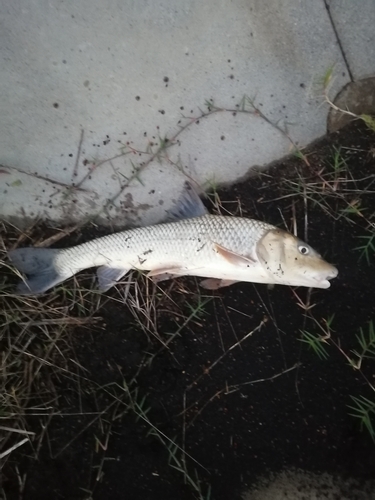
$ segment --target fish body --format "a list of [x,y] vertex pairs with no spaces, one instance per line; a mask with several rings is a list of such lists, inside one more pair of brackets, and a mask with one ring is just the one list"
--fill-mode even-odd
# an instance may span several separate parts
[[92,267],[98,267],[97,272],[100,290],[107,290],[131,269],[146,271],[155,281],[189,275],[208,278],[203,284],[206,288],[217,288],[241,281],[260,283],[326,288],[330,287],[329,280],[337,276],[338,272],[336,268],[322,259],[320,255],[308,245],[294,236],[267,223],[247,218],[211,215],[205,214],[177,221],[132,229],[106,236],[66,249],[19,248],[9,253],[10,259],[17,268],[29,277],[17,287],[20,294],[39,294],[83,270]]

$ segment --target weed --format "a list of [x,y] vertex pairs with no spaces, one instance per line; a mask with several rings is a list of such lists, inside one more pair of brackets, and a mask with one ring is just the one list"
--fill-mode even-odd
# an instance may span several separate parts
[[212,299],[211,297],[201,297],[199,294],[196,299],[196,303],[194,304],[187,303],[186,306],[188,310],[189,314],[184,318],[181,324],[177,326],[177,329],[173,332],[168,332],[164,334],[168,337],[166,340],[161,340],[162,348],[149,358],[149,364],[151,364],[154,359],[163,349],[168,348],[169,344],[175,340],[187,326],[191,323],[197,323],[204,314],[206,314],[205,307]]
[[366,125],[371,131],[375,132],[375,119],[373,116],[365,114],[361,114],[360,116],[359,114],[359,118],[364,121]]
[[[0,249],[0,264],[3,270],[0,287],[0,349],[2,354],[0,360],[0,414],[2,438],[0,442],[1,466],[16,471],[17,465],[13,456],[21,448],[25,449],[25,454],[30,456],[30,460],[38,458],[41,449],[48,435],[49,426],[53,416],[61,414],[61,396],[58,390],[61,380],[69,380],[72,393],[77,392],[78,398],[82,397],[81,384],[87,373],[75,358],[71,342],[71,331],[77,327],[86,329],[98,323],[101,319],[97,314],[98,310],[106,301],[106,297],[92,290],[79,286],[77,280],[71,280],[56,288],[47,295],[38,298],[13,295],[11,283],[19,277],[17,272],[5,262],[6,247],[4,243]],[[23,232],[2,224],[2,243],[6,240],[8,246],[13,247],[26,238],[31,241],[36,241],[32,231]],[[60,232],[47,240],[57,240],[60,236]]]
[[144,186],[144,184],[140,176],[141,169],[140,166],[136,165],[131,161],[130,162],[132,166],[132,178],[136,180],[143,186]]
[[360,239],[364,242],[363,245],[354,248],[354,250],[357,250],[361,251],[359,258],[359,260],[365,258],[369,266],[372,261],[375,253],[375,233],[371,233],[373,234],[358,236],[359,240]]
[[[367,197],[373,194],[372,185],[374,179],[370,176],[355,178],[348,164],[347,156],[343,154],[343,148],[335,146],[321,168],[317,169],[313,163],[307,168],[303,166],[297,166],[295,178],[283,178],[282,183],[284,194],[273,200],[289,199],[298,201],[303,200],[304,210],[307,215],[309,206],[321,210],[324,214],[337,221],[343,219],[351,225],[366,229],[374,227],[373,215],[366,206]],[[364,236],[365,244],[356,248],[362,251],[360,258],[365,257],[369,261],[369,253],[374,246],[372,237]],[[302,155],[295,151],[295,156],[302,160]],[[304,161],[306,165],[306,157]]]
[[347,170],[348,166],[347,165],[346,159],[342,156],[341,152],[341,148],[334,147],[333,150],[332,160],[330,163],[334,173],[335,179],[337,179],[339,175],[340,175]]
[[319,83],[322,85],[325,90],[328,90],[332,84],[333,80],[334,74],[335,65],[330,65],[332,66],[328,67],[325,73]]
[[375,333],[374,324],[372,320],[371,320],[368,325],[367,333],[361,326],[358,336],[357,334],[356,338],[360,347],[360,350],[352,350],[351,352],[356,356],[357,360],[351,360],[351,365],[356,369],[360,370],[364,359],[375,359]]
[[375,402],[368,399],[363,396],[356,397],[350,396],[356,406],[347,405],[354,412],[349,414],[360,420],[361,429],[366,428],[372,439],[375,443],[375,431],[373,423],[373,418],[375,418]]
[[[149,408],[146,407],[146,397],[139,399],[137,390],[132,393],[127,390],[130,401],[130,406],[137,419],[141,420],[147,424],[149,428],[148,435],[156,437],[166,450],[168,454],[168,465],[182,474],[184,481],[195,493],[198,500],[210,500],[211,492],[211,488],[209,483],[206,488],[206,492],[203,491],[203,483],[199,478],[197,470],[193,468],[193,475],[190,471],[187,464],[187,459],[190,459],[198,465],[203,468],[199,463],[180,446],[176,443],[176,437],[171,440],[168,436],[152,423],[148,415]],[[125,384],[126,390],[127,385]]]
[[[194,469],[194,478],[189,472],[186,463],[185,454],[183,453],[179,457],[180,448],[177,444],[172,442],[167,446],[169,457],[168,464],[183,475],[185,483],[191,486],[194,492],[196,493],[199,500],[210,500],[211,496],[211,487],[208,483],[207,487],[207,491],[203,494],[202,482],[199,478],[198,473],[196,469]],[[159,440],[166,446],[165,441],[161,437],[159,433],[157,433]]]
[[307,344],[315,353],[320,359],[328,359],[329,356],[327,350],[326,346],[323,344],[327,344],[327,340],[318,335],[309,332],[301,329],[301,333],[303,338],[298,340]]
[[[303,338],[300,340],[308,345],[316,354],[321,359],[328,359],[328,352],[325,344],[332,343],[344,357],[352,368],[361,372],[362,367],[364,360],[375,360],[375,329],[373,321],[369,321],[367,329],[360,328],[359,333],[356,337],[359,347],[350,351],[354,358],[346,353],[337,341],[332,338],[333,331],[331,327],[334,316],[329,317],[325,322],[325,326],[322,326],[312,315],[311,317],[316,324],[321,329],[324,335],[312,333],[305,330],[301,331]],[[375,433],[371,419],[375,416],[375,402],[368,399],[363,396],[350,396],[356,406],[348,406],[355,412],[349,414],[361,420],[361,428],[366,428],[372,438],[375,442]],[[374,386],[368,381],[366,377],[362,374],[370,388],[375,391]]]
[[306,164],[306,165],[310,166],[310,164],[307,158],[307,155],[303,153],[302,149],[295,147],[292,151],[292,155],[298,159],[303,160]]
[[[308,345],[316,354],[320,359],[328,359],[328,352],[326,346],[331,338],[332,331],[332,323],[334,319],[334,314],[327,318],[329,319],[323,320],[324,326],[314,318],[313,319],[315,323],[319,328],[322,332],[322,334],[311,333],[311,332],[305,330],[301,330],[302,338],[300,341]],[[307,310],[311,311],[311,307]]]

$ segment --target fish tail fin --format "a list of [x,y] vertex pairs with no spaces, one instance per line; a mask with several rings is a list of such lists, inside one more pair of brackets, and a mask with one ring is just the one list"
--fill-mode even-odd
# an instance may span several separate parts
[[68,278],[67,274],[61,274],[55,264],[56,256],[62,250],[45,248],[19,248],[9,252],[9,257],[13,265],[21,272],[27,275],[17,287],[17,293],[23,295],[33,295],[42,293]]

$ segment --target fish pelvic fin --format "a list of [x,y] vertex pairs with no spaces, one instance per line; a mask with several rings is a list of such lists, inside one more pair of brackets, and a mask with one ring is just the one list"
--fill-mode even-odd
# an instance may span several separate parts
[[56,268],[54,264],[56,257],[60,250],[56,249],[40,248],[21,248],[10,251],[8,255],[13,265],[21,272],[27,275],[17,287],[17,293],[21,295],[36,295],[44,292],[63,281],[69,277],[60,273]]

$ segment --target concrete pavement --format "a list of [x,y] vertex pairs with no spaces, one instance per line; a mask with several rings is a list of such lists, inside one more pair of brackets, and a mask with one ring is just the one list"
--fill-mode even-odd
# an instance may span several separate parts
[[[232,2],[164,0],[158,2],[127,0],[123,2],[94,0],[71,3],[57,0],[6,0],[0,4],[0,53],[2,64],[0,79],[2,118],[0,125],[0,215],[19,224],[39,216],[60,225],[78,223],[99,216],[102,222],[119,226],[158,222],[173,202],[187,174],[201,184],[232,182],[246,175],[255,166],[263,166],[291,152],[294,143],[302,147],[326,132],[327,106],[323,104],[318,83],[330,67],[335,63],[335,79],[331,90],[332,96],[352,79],[375,73],[372,44],[375,15],[372,0],[365,1],[365,21],[350,2],[330,1],[328,12],[324,1],[304,2],[293,0],[270,2],[236,0]],[[252,101],[244,103],[245,94]]]

